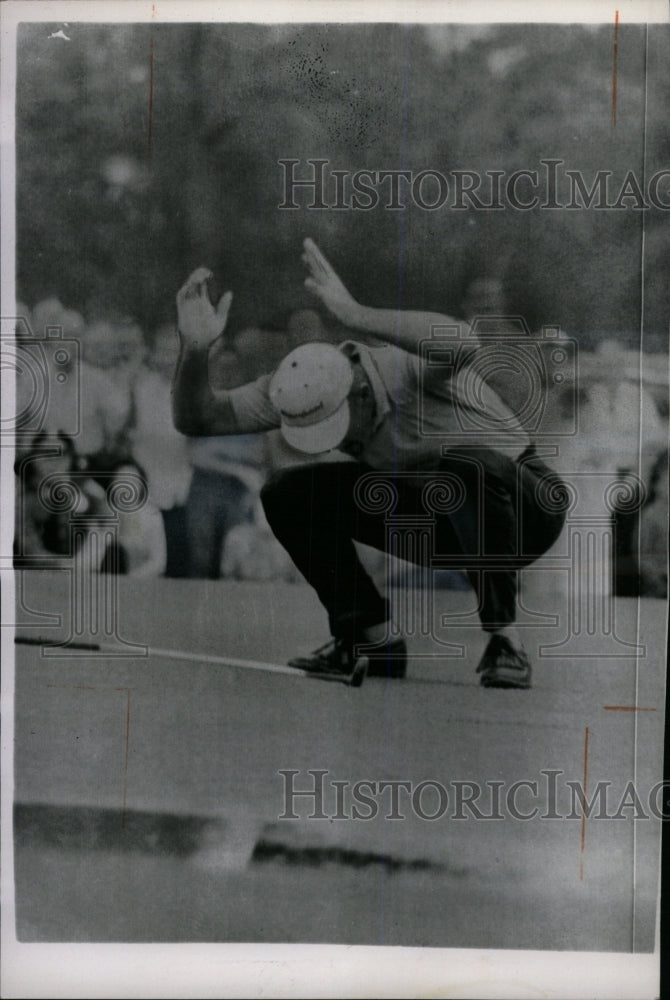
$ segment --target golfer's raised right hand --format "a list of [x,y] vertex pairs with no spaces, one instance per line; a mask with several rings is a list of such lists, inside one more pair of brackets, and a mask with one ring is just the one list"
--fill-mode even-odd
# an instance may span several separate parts
[[232,291],[224,292],[215,309],[210,299],[207,284],[213,273],[206,268],[200,267],[193,272],[177,294],[178,328],[181,338],[187,343],[194,346],[207,347],[222,334],[225,328],[232,299]]

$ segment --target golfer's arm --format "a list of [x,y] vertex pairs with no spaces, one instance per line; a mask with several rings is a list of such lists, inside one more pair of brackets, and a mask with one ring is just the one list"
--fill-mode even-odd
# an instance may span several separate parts
[[433,336],[436,328],[455,327],[459,329],[458,337],[462,343],[468,332],[468,325],[449,316],[432,312],[404,311],[389,309],[381,309],[357,305],[350,324],[356,329],[372,334],[389,343],[398,346],[411,353],[419,354],[421,342],[428,340]]
[[210,347],[182,344],[173,381],[172,394],[173,421],[176,429],[183,434],[190,436],[226,435],[239,433],[238,424],[226,391],[214,391],[211,387],[209,379],[209,353]]

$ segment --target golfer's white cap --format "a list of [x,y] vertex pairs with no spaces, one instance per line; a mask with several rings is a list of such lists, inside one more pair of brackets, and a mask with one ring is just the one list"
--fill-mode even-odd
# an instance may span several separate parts
[[332,450],[342,443],[349,427],[350,413],[347,398],[353,382],[353,370],[350,362],[336,346],[321,342],[310,342],[299,346],[284,358],[274,373],[269,386],[270,400],[281,417],[281,431],[286,441],[293,447],[305,453],[316,454]]

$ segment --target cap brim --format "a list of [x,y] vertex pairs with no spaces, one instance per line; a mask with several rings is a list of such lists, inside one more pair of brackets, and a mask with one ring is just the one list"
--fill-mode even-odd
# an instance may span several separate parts
[[308,454],[318,454],[335,449],[343,442],[349,428],[350,418],[349,402],[345,399],[341,406],[333,414],[321,421],[312,425],[303,427],[282,423],[281,431],[286,441],[295,449]]

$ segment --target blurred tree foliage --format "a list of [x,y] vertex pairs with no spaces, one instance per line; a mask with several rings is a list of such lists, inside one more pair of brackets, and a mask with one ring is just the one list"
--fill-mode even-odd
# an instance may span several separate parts
[[[668,165],[667,111],[670,106],[670,83],[665,66],[670,32],[663,26],[621,26],[618,35],[616,125],[612,121],[613,26],[495,25],[485,27],[432,25],[70,24],[66,39],[49,37],[59,25],[23,24],[19,31],[17,90],[17,295],[30,304],[51,293],[89,314],[109,308],[135,314],[147,329],[174,317],[174,294],[188,272],[202,262],[212,268],[220,285],[236,291],[230,326],[282,324],[289,311],[315,305],[302,286],[301,239],[310,234],[321,244],[357,297],[370,304],[458,312],[469,280],[484,273],[505,278],[511,312],[524,314],[532,327],[556,322],[588,344],[605,335],[639,344],[650,350],[666,348],[670,306],[667,276],[668,216],[661,210],[528,210],[422,209],[408,199],[405,211],[278,210],[284,196],[281,157],[300,160],[327,159],[336,170],[542,171],[541,158],[560,159],[564,169],[581,170],[590,186],[598,170],[611,170],[614,198],[629,170],[641,182]],[[668,177],[658,191],[670,202]]]

